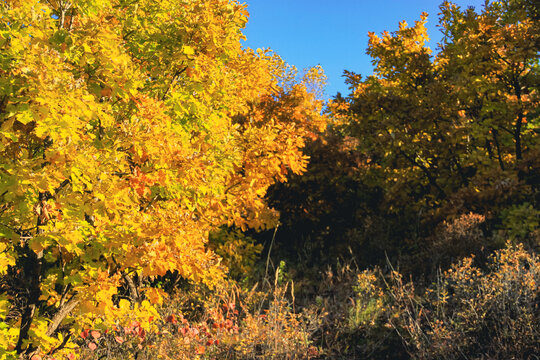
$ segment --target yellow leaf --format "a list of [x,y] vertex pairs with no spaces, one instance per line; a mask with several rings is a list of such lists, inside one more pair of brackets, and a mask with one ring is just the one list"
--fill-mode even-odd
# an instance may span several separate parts
[[195,51],[191,46],[184,45],[183,48],[183,53],[187,55],[192,55],[196,52]]

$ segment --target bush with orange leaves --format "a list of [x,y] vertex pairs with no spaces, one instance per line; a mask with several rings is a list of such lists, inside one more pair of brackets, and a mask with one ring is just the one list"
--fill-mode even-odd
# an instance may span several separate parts
[[389,323],[401,336],[413,358],[424,359],[535,359],[540,352],[540,256],[526,252],[522,245],[512,245],[508,243],[506,248],[495,252],[483,268],[476,266],[474,257],[465,258],[449,270],[439,274],[437,282],[428,288],[421,297],[416,296],[413,282],[404,282],[400,274],[393,271],[388,289],[393,308],[389,314]]
[[318,350],[309,344],[310,324],[305,314],[295,312],[293,283],[283,282],[278,269],[274,283],[266,280],[259,291],[257,284],[250,290],[238,286],[232,281],[222,283],[218,288],[211,290],[200,285],[191,285],[188,290],[174,295],[160,309],[160,319],[155,322],[157,330],[150,332],[145,332],[135,323],[100,332],[92,329],[85,330],[79,337],[80,353],[84,359],[92,360],[103,359],[117,360],[134,359],[162,359],[166,360],[197,359],[308,359],[318,354]]

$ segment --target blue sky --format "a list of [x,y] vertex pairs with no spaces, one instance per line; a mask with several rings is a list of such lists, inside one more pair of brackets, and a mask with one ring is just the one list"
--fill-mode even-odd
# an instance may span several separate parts
[[[247,38],[245,46],[253,48],[271,48],[286,61],[300,69],[320,64],[330,80],[325,95],[332,98],[338,91],[345,95],[349,93],[342,76],[345,69],[366,75],[372,74],[371,58],[365,54],[369,31],[380,33],[385,30],[392,31],[396,30],[400,21],[404,20],[411,24],[418,20],[422,11],[426,11],[429,15],[427,25],[430,38],[430,46],[434,51],[441,36],[437,26],[440,0],[275,0],[244,0],[248,7],[250,18],[244,33]],[[458,0],[453,2],[464,8],[474,6],[479,12],[485,0]]]

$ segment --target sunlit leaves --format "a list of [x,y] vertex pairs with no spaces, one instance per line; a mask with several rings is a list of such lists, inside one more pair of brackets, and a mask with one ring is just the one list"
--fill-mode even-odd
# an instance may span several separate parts
[[[146,289],[128,312],[125,302],[115,300],[121,285],[131,276],[142,278],[160,276],[174,270],[182,277],[214,286],[226,272],[216,255],[206,247],[209,231],[225,224],[262,229],[277,223],[277,214],[262,200],[269,186],[277,181],[285,181],[287,172],[302,173],[308,160],[300,153],[306,136],[314,137],[328,122],[322,114],[322,102],[315,94],[325,75],[317,68],[299,82],[289,77],[289,67],[272,52],[245,50],[239,45],[247,18],[246,8],[235,1],[139,1],[65,0],[44,2],[6,2],[2,4],[0,75],[0,154],[0,210],[2,275],[19,274],[30,295],[20,310],[36,307],[35,315],[22,315],[22,321],[32,325],[22,332],[17,351],[29,353],[34,343],[42,353],[58,346],[67,334],[57,334],[56,313],[75,328],[104,326],[138,317],[146,325],[154,311],[151,303],[161,303],[163,294],[155,289]],[[12,318],[9,326],[21,326],[18,318]]]
[[[519,0],[508,4],[501,2],[490,2],[479,12],[446,2],[441,5],[441,29],[444,35],[438,54],[431,58],[430,49],[426,47],[426,13],[411,27],[402,21],[397,31],[380,35],[370,34],[368,53],[374,58],[375,74],[365,79],[353,73],[347,73],[348,83],[353,87],[349,99],[338,99],[331,105],[340,122],[349,123],[345,132],[361,139],[361,147],[385,173],[382,179],[390,199],[410,205],[409,196],[413,197],[420,208],[440,204],[442,200],[454,197],[458,188],[467,193],[496,193],[495,184],[502,182],[516,184],[533,167],[537,167],[538,141],[538,85],[538,41],[540,32],[537,23],[527,15]],[[525,166],[528,170],[514,171]]]

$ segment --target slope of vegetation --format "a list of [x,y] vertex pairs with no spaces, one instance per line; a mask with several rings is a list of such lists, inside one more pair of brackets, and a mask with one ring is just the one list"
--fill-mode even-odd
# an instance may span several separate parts
[[252,359],[256,358],[311,359],[532,359],[540,353],[540,110],[540,15],[537,3],[526,0],[490,1],[478,12],[443,2],[439,22],[444,37],[436,55],[426,46],[426,13],[412,26],[400,22],[398,31],[370,35],[368,51],[376,70],[369,77],[345,71],[351,94],[323,102],[319,95],[326,77],[319,66],[300,73],[271,52],[242,49],[240,42],[249,13],[235,0],[186,1],[16,0],[1,2],[0,67],[0,359]]

